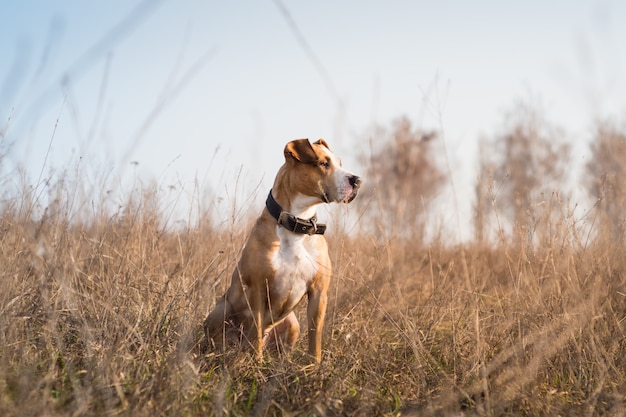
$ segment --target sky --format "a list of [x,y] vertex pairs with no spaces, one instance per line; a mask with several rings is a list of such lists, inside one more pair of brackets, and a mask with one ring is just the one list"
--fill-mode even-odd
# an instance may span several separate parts
[[0,0],[0,167],[5,187],[18,186],[7,177],[26,176],[35,184],[71,169],[85,170],[82,180],[92,188],[130,188],[139,181],[192,194],[198,187],[221,199],[233,198],[235,189],[264,196],[283,160],[284,143],[296,138],[324,138],[346,163],[358,170],[358,157],[367,153],[373,126],[387,126],[404,115],[418,128],[438,130],[449,162],[457,199],[471,199],[478,139],[496,135],[506,115],[520,99],[537,105],[549,121],[567,130],[567,139],[578,146],[577,158],[585,159],[586,145],[595,120],[609,118],[622,124],[626,113],[626,3],[618,0],[490,1],[296,1],[156,1]]

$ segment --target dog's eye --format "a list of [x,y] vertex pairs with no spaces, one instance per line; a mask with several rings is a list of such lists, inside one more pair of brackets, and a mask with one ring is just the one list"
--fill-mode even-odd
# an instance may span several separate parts
[[331,164],[330,160],[325,160],[320,162],[320,166],[327,169],[328,168],[330,168]]

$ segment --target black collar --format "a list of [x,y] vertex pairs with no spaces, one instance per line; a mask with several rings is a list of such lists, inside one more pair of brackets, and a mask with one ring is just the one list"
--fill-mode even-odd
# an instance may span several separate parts
[[326,224],[317,224],[316,216],[314,216],[308,220],[299,218],[283,210],[273,197],[270,189],[266,202],[266,207],[271,215],[277,220],[279,225],[295,233],[311,235],[318,234],[323,235],[326,229]]

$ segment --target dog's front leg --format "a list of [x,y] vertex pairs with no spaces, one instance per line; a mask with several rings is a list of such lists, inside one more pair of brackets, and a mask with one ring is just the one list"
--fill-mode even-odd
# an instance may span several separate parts
[[263,312],[259,309],[255,315],[255,331],[256,329],[255,338],[256,336],[255,343],[256,355],[258,360],[261,361],[263,358],[263,345],[264,347],[263,338]]
[[249,306],[252,319],[247,334],[248,341],[252,346],[259,361],[262,360],[263,356],[264,314],[265,304],[263,301],[263,293],[257,290],[250,291],[251,295],[249,302]]
[[308,332],[309,354],[315,358],[316,362],[321,362],[322,354],[322,332],[324,324],[327,302],[328,279],[326,279],[321,281],[318,286],[311,288],[308,293],[308,306],[307,310],[308,322]]

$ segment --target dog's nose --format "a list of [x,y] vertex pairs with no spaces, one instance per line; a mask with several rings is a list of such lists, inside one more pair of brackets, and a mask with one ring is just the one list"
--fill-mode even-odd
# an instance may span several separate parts
[[348,178],[349,182],[352,187],[357,188],[361,185],[361,178],[355,175],[353,175]]

